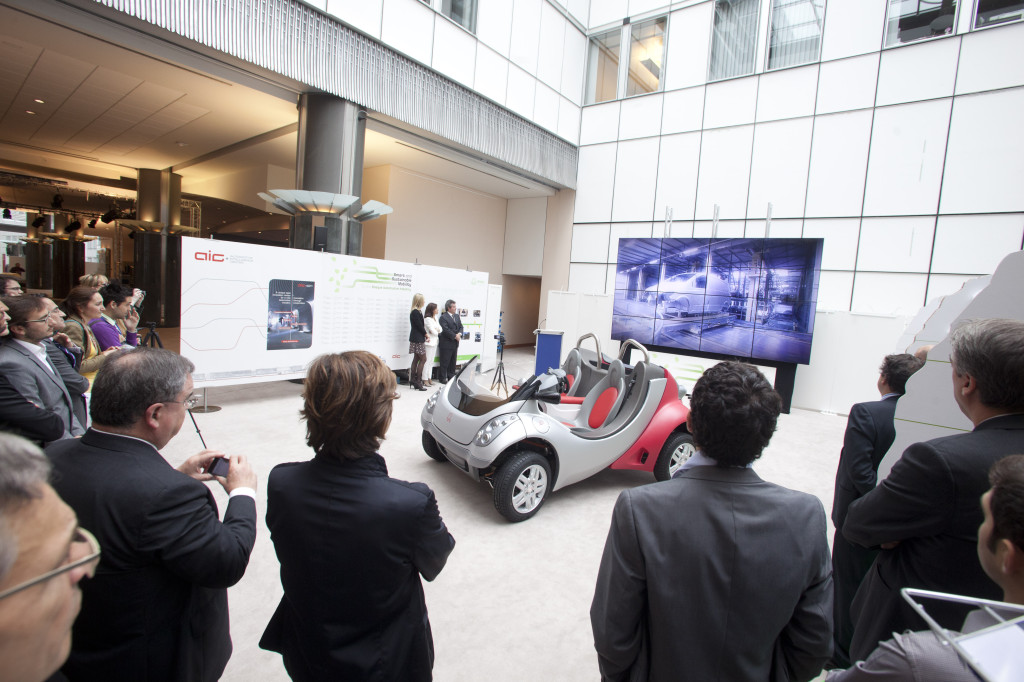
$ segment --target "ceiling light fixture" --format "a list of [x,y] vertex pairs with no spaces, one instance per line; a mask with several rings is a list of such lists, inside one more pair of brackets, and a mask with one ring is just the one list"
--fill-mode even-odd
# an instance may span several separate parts
[[63,202],[63,198],[61,194],[57,193],[54,196],[51,202],[51,207],[58,210],[62,209]]
[[3,211],[3,219],[9,220],[12,219],[12,213],[10,209],[8,208],[4,208]]
[[114,221],[119,216],[119,211],[117,207],[113,207],[100,217],[100,221],[104,223],[110,223]]
[[97,221],[96,217],[88,223],[88,227],[91,229],[96,229]]
[[41,104],[45,104],[45,101],[41,99],[36,98],[35,100],[34,98],[34,102]]
[[82,229],[82,223],[76,218],[64,228],[64,232],[69,234],[81,229]]
[[36,115],[36,112],[35,112],[31,110],[25,110],[25,113],[29,115]]
[[38,228],[42,227],[46,220],[43,215],[39,215],[32,223],[32,227],[39,229]]

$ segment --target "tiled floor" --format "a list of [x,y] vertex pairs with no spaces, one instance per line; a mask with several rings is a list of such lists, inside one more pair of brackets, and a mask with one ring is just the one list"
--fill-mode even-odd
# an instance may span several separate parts
[[[520,524],[507,524],[495,511],[488,485],[475,482],[450,465],[433,462],[421,451],[419,417],[427,393],[411,391],[402,385],[388,437],[381,449],[393,477],[425,482],[436,492],[441,514],[458,543],[443,573],[425,588],[436,648],[435,679],[443,681],[595,680],[598,676],[589,621],[589,608],[598,565],[614,501],[622,489],[654,482],[651,475],[641,472],[606,471],[552,495],[535,518]],[[281,595],[277,561],[263,520],[266,476],[277,463],[307,459],[312,455],[304,443],[304,425],[298,420],[301,386],[288,381],[210,389],[209,403],[224,408],[218,412],[194,415],[209,446],[251,458],[262,480],[256,503],[260,517],[257,542],[245,578],[229,592],[234,653],[223,679],[232,682],[288,680],[278,655],[258,649],[258,640]],[[777,434],[755,469],[768,480],[817,495],[828,511],[846,419],[798,410],[781,417]],[[174,465],[202,448],[189,422],[163,452]],[[510,380],[531,374],[532,349],[506,350],[506,370]],[[222,511],[227,498],[218,490]]]

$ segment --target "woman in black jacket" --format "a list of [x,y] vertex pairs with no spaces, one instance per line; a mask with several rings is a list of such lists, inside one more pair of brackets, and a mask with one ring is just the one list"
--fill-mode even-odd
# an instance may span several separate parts
[[312,362],[304,384],[302,416],[307,424],[307,443],[315,452],[313,460],[277,465],[269,475],[266,521],[280,564],[284,595],[259,644],[262,648],[281,653],[288,675],[298,682],[332,682],[339,680],[423,682],[432,679],[433,645],[421,578],[432,581],[441,571],[455,543],[440,515],[434,495],[427,485],[390,479],[385,460],[376,452],[390,424],[393,400],[397,398],[395,376],[379,358],[365,350],[323,355]]
[[409,384],[416,390],[426,391],[422,381],[423,368],[426,360],[426,351],[425,347],[426,335],[422,310],[425,302],[424,294],[418,293],[413,296],[410,318],[411,331],[409,337],[409,353],[413,354],[413,361],[409,373]]

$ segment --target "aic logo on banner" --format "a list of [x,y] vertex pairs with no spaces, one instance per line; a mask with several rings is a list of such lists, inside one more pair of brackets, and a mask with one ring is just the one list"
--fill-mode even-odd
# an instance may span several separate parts
[[216,262],[225,262],[225,254],[209,252],[194,252],[194,258],[199,261]]

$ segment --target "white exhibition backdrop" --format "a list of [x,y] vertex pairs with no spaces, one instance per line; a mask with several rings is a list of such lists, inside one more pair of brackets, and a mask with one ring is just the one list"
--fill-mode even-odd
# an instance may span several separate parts
[[[459,345],[460,362],[480,353],[494,366],[494,344],[485,344],[486,333],[496,334],[498,314],[493,285],[489,286],[487,273],[294,249],[182,237],[181,353],[195,364],[194,380],[197,388],[304,377],[308,363],[322,353],[364,349],[381,357],[391,369],[408,369],[412,357],[408,352],[409,314],[413,293],[422,293],[441,308],[449,297],[468,313],[461,318],[469,337]],[[281,333],[283,299],[270,300],[270,284],[273,280],[298,283],[298,292],[314,291],[308,301],[296,301],[295,307],[306,311],[294,319],[302,321],[290,335]],[[268,350],[268,337],[277,338],[288,338],[275,348]],[[312,324],[306,324],[311,311]]]

